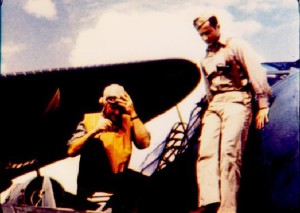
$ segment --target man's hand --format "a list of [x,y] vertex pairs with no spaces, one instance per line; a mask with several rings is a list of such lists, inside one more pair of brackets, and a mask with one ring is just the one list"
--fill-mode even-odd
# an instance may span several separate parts
[[265,124],[269,122],[268,115],[269,111],[269,107],[261,109],[259,109],[259,111],[257,113],[255,121],[256,121],[256,127],[257,129],[261,129],[263,128]]
[[132,117],[136,116],[135,108],[134,107],[133,102],[128,93],[126,91],[125,94],[121,97],[122,98],[118,100],[118,104],[122,107],[123,107],[126,113],[127,114],[128,114]]
[[112,126],[112,121],[108,119],[106,119],[102,114],[101,116],[98,123],[94,129],[93,128],[92,134],[94,135],[100,133],[100,132],[109,130]]

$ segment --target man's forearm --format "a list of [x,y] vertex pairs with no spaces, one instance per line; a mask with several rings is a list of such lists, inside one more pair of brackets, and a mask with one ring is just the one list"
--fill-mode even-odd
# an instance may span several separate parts
[[136,144],[137,148],[142,149],[149,147],[150,143],[150,137],[149,133],[146,128],[145,126],[139,118],[135,118],[137,119],[132,120],[133,125],[133,129],[134,137],[136,141]]
[[68,156],[73,157],[77,155],[82,147],[86,142],[88,140],[93,137],[97,133],[93,132],[89,132],[87,133],[81,137],[76,138],[72,141],[70,143],[68,149]]

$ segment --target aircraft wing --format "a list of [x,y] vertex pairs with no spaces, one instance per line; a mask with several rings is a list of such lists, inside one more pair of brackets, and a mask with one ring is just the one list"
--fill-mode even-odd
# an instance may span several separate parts
[[2,75],[0,79],[1,99],[1,140],[2,146],[0,153],[0,191],[7,187],[11,179],[24,173],[66,157],[66,144],[82,117],[83,113],[101,110],[97,99],[102,95],[103,88],[110,83],[118,83],[123,85],[133,100],[137,111],[142,121],[146,122],[169,109],[180,101],[196,87],[200,79],[200,74],[196,65],[189,61],[181,59],[164,59],[158,60],[135,62],[130,63],[80,67],[63,68]]
[[295,68],[299,68],[300,64],[300,59],[296,60],[298,61],[290,62],[284,62],[286,61],[280,62],[267,62],[261,63],[264,65],[272,67],[278,70],[288,70],[293,67]]

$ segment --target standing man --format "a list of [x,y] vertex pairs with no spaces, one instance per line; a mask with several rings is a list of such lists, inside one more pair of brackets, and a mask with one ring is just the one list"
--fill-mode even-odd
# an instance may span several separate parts
[[[147,148],[150,144],[150,136],[146,128],[135,110],[133,102],[128,93],[124,90],[123,86],[116,84],[111,84],[104,89],[103,96],[99,98],[99,102],[102,107],[101,111],[94,113],[88,113],[84,115],[84,119],[78,124],[77,128],[72,137],[68,142],[68,155],[72,157],[80,154],[79,172],[77,182],[77,194],[82,202],[78,202],[80,205],[84,203],[85,199],[91,196],[97,191],[114,193],[114,201],[118,200],[118,204],[112,203],[113,212],[124,213],[130,212],[130,209],[135,207],[133,206],[128,207],[131,200],[127,202],[123,199],[129,199],[129,192],[133,192],[131,195],[136,196],[134,193],[138,190],[138,182],[132,179],[139,176],[135,173],[128,170],[128,167],[132,151],[132,143],[139,149]],[[78,208],[84,209],[90,207],[80,206]]]
[[255,116],[256,128],[261,129],[268,121],[270,88],[268,84],[265,71],[261,65],[256,54],[246,42],[237,38],[225,38],[221,36],[219,23],[217,17],[212,14],[203,14],[195,19],[193,24],[202,39],[207,45],[206,55],[201,62],[201,68],[206,78],[207,88],[207,96],[209,100],[208,108],[203,117],[203,124],[199,141],[200,144],[198,152],[197,168],[198,194],[198,204],[200,212],[236,213],[237,209],[237,199],[241,174],[241,159],[243,150],[252,118],[253,107],[251,98],[255,98],[258,108]]

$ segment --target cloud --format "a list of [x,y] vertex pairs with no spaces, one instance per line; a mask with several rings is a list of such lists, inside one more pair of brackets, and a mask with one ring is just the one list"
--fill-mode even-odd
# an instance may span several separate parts
[[259,11],[269,12],[276,9],[288,8],[292,8],[295,7],[295,0],[284,0],[286,1],[278,0],[261,0],[255,1],[251,0],[247,0],[245,4],[241,5],[239,8],[242,10],[249,12],[261,12]]
[[53,1],[49,0],[27,0],[24,6],[24,10],[28,13],[33,15],[37,17],[38,18],[44,18],[50,20],[55,20],[57,17],[57,13],[56,9],[55,4]]
[[10,43],[3,44],[2,47],[1,53],[2,55],[2,59],[5,60],[11,57],[16,54],[21,52],[25,50],[25,45],[23,44],[16,44],[12,42],[8,42]]
[[72,46],[72,38],[70,37],[61,37],[59,40],[54,43],[51,44],[51,48],[56,49],[58,51],[60,51],[63,46],[65,48],[70,46],[71,44]]
[[8,73],[7,72],[7,65],[5,63],[1,63],[1,67],[0,74]]
[[14,55],[19,53],[25,50],[25,45],[23,44],[17,44],[10,42],[9,43],[3,44],[2,47],[1,52],[2,56],[1,67],[1,73],[7,73],[9,72],[7,68],[8,68],[7,64],[4,62]]
[[[97,23],[91,28],[81,30],[75,41],[75,45],[69,57],[70,64],[74,66],[79,66],[97,64],[104,64],[164,58],[185,58],[198,62],[205,47],[199,36],[195,30],[192,24],[193,19],[203,10],[208,8],[201,5],[196,6],[187,4],[180,7],[167,8],[165,11],[145,10],[130,10],[129,8],[127,13],[126,8],[122,8],[119,4],[117,8],[111,8],[105,12],[98,19]],[[232,19],[231,15],[224,9],[210,7],[209,9],[214,9],[222,18],[222,22],[231,23]]]
[[2,47],[2,57],[4,58],[8,58],[15,54],[16,54],[24,50],[25,49],[25,45],[23,44],[16,44],[11,42],[9,43],[3,44]]
[[265,1],[255,1],[249,0],[251,1],[247,1],[247,3],[241,6],[240,9],[244,10],[245,11],[252,12],[257,10],[258,11],[270,11],[274,9],[275,7],[276,9],[276,5],[273,4],[273,3]]
[[233,24],[226,28],[226,34],[230,34],[234,36],[245,38],[250,37],[258,33],[263,29],[262,25],[258,22],[253,20],[246,20],[242,22],[234,22]]
[[168,57],[175,56],[176,47],[174,45],[172,54],[168,51],[174,37],[178,37],[179,31],[175,32],[168,23],[172,21],[169,15],[164,16],[164,14],[157,12],[153,13],[133,14],[125,14],[112,11],[114,12],[108,12],[99,19],[95,27],[81,32],[76,41],[76,46],[71,54],[71,64],[80,64],[107,63],[122,62],[136,60],[140,60],[152,58]]
[[198,1],[200,0],[194,0],[196,1],[192,1],[190,2],[194,5],[201,4],[203,6],[208,6],[213,7],[224,8],[230,6],[234,6],[238,4],[240,0],[221,0],[223,1],[217,0],[201,0],[201,2]]

